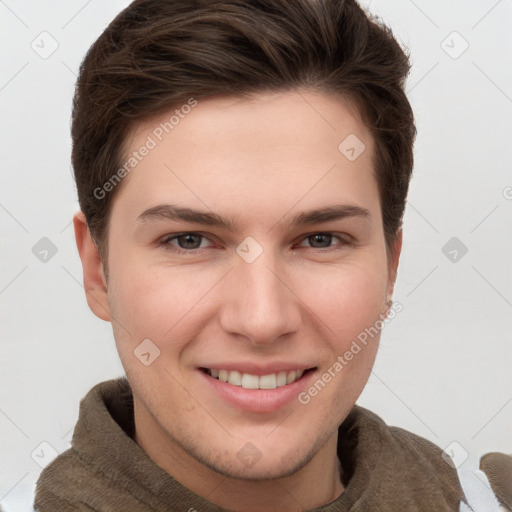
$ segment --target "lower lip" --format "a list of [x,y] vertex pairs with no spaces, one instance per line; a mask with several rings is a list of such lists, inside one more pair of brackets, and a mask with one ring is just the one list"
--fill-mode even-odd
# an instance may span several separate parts
[[246,389],[241,386],[237,386],[223,382],[218,379],[212,377],[203,371],[198,370],[207,383],[213,390],[217,394],[225,401],[239,409],[250,412],[274,412],[284,407],[297,399],[298,395],[307,388],[316,371],[310,370],[304,373],[300,379],[290,384],[272,389],[263,390],[259,389]]

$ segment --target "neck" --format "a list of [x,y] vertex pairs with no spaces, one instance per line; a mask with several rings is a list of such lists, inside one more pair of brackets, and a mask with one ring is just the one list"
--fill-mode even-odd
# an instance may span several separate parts
[[177,444],[153,419],[143,414],[135,408],[135,421],[136,427],[135,440],[152,460],[182,485],[198,495],[215,504],[231,510],[242,512],[293,512],[318,507],[331,502],[341,495],[344,489],[341,479],[341,465],[337,455],[337,430],[316,453],[311,460],[294,474],[270,480],[246,480],[227,476],[214,471],[203,464]]

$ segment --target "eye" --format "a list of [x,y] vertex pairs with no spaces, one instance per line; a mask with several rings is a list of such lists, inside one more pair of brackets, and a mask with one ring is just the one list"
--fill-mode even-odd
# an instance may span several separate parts
[[[306,236],[299,246],[308,247],[308,245],[304,245],[304,241],[308,243],[310,247],[318,249],[327,248],[332,248],[337,246],[335,245],[343,246],[348,245],[352,245],[350,241],[339,236],[335,235],[331,233],[327,233],[319,232]],[[337,240],[338,244],[332,242],[336,242]]]
[[[172,235],[168,235],[161,240],[158,245],[177,253],[193,253],[198,250],[211,247],[215,244],[203,234],[192,232],[187,232]],[[353,245],[348,236],[346,238],[327,232],[318,232],[306,236],[296,247],[302,247],[316,249],[337,249],[347,246]]]
[[182,233],[180,234],[168,236],[161,240],[160,245],[181,253],[180,248],[183,252],[187,252],[206,247],[208,247],[209,240],[203,235],[196,233]]

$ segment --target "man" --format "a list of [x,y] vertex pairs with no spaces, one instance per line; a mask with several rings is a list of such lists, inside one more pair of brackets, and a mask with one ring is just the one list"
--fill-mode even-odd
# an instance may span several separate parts
[[[117,347],[127,378],[98,384],[83,400],[71,447],[42,472],[34,501],[37,510],[147,511],[151,510],[324,511],[455,511],[471,505],[456,471],[433,443],[385,423],[371,412],[355,405],[372,369],[383,324],[401,308],[391,302],[402,242],[401,224],[413,161],[414,119],[403,87],[409,68],[408,59],[388,29],[368,18],[355,1],[326,0],[206,1],[137,0],[121,13],[94,44],[80,68],[73,113],[73,161],[81,209],[73,219],[88,303],[95,315],[112,324]],[[502,479],[509,460],[500,454],[489,459],[494,468],[493,489],[504,505],[510,497]],[[490,492],[485,507],[499,507]]]

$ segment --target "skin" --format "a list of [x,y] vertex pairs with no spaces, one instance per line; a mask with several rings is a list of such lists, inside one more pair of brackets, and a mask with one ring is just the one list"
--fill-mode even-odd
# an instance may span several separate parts
[[[242,411],[213,392],[198,367],[213,367],[223,361],[294,361],[316,368],[315,381],[347,350],[359,334],[386,314],[386,301],[391,297],[401,248],[401,232],[388,253],[386,249],[377,185],[373,169],[374,140],[349,101],[312,91],[257,94],[252,99],[222,98],[203,100],[124,179],[113,201],[108,233],[108,284],[97,248],[80,211],[74,219],[77,244],[84,268],[84,283],[89,306],[97,316],[112,323],[118,351],[134,393],[136,441],[156,463],[192,491],[223,507],[245,512],[305,510],[331,502],[343,492],[340,463],[336,453],[337,429],[363,390],[373,366],[379,342],[377,335],[307,406],[295,400],[272,412]],[[160,218],[137,220],[144,210],[167,203],[217,214],[237,222],[233,232],[221,227]],[[365,209],[369,213],[302,226],[289,223],[296,213],[336,205],[350,205]],[[127,155],[141,146],[159,123],[169,118],[168,113],[137,125],[126,142]],[[350,134],[356,134],[367,148],[355,161],[349,161],[337,147]],[[160,350],[160,356],[147,367],[133,353],[142,340],[150,338]],[[250,235],[264,251],[253,263],[247,263],[235,250]],[[236,454],[250,441],[262,456],[253,466],[244,465]],[[185,232],[200,233],[194,250],[171,236]],[[334,234],[316,240],[313,233]]]

